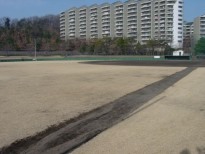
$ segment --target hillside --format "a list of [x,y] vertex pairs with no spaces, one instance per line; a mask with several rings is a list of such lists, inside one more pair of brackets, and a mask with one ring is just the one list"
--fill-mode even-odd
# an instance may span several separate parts
[[4,50],[27,51],[34,50],[34,43],[36,39],[37,46],[37,50],[47,50],[47,51],[60,49],[59,48],[61,42],[59,39],[59,16],[53,15],[48,15],[46,16],[40,17],[36,17],[24,18],[19,20],[15,19],[11,19],[6,17],[0,19],[0,51]]

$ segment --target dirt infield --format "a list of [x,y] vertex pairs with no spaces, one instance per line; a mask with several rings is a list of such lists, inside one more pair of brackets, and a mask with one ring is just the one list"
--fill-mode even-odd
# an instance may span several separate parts
[[159,94],[179,80],[188,74],[193,71],[194,68],[189,68],[170,76],[164,79],[154,83],[141,89],[131,93],[121,98],[116,100],[113,102],[88,113],[83,116],[81,116],[74,121],[68,122],[68,124],[57,131],[50,133],[50,132],[43,138],[36,142],[32,139],[26,140],[27,144],[31,141],[31,145],[27,146],[29,147],[25,149],[25,145],[21,146],[17,146],[13,145],[10,149],[5,149],[4,153],[12,153],[14,149],[14,151],[18,153],[36,154],[39,153],[49,154],[66,153],[71,152],[75,148],[79,146],[85,142],[91,139],[103,131],[124,120],[130,116],[130,114],[145,103]]
[[[71,152],[82,144],[88,141],[103,131],[123,121],[133,115],[147,103],[157,102],[162,100],[161,96],[165,90],[187,75],[195,69],[195,66],[199,67],[203,67],[203,62],[191,63],[187,61],[182,63],[178,62],[171,64],[182,67],[171,67],[170,62],[166,63],[169,68],[165,67],[142,67],[146,64],[146,66],[163,66],[165,63],[152,62],[148,65],[147,62],[124,62],[124,67],[122,62],[90,62],[85,64],[74,62],[39,62],[11,64],[7,63],[0,65],[0,73],[3,74],[0,78],[0,84],[5,88],[0,88],[0,96],[1,101],[0,106],[5,111],[0,117],[0,124],[4,123],[6,125],[1,125],[0,138],[2,146],[9,144],[14,140],[23,138],[29,136],[33,136],[14,143],[0,150],[1,153],[25,153],[29,154],[46,153],[51,154]],[[101,135],[73,152],[76,153],[120,153],[116,149],[116,144],[110,151],[104,151],[95,144],[101,145],[106,149],[106,142],[110,142],[109,138],[101,138],[96,142]],[[137,151],[130,150],[129,147],[124,149],[123,153],[132,153]],[[64,121],[67,120],[59,125],[53,126],[49,129],[45,130],[48,126]],[[34,133],[46,130],[37,135]],[[114,142],[121,144],[120,140]],[[184,66],[190,66],[186,70]],[[90,64],[101,64],[99,65],[88,65]],[[161,98],[154,98],[159,95]],[[93,149],[93,144],[97,152]],[[173,94],[174,98],[178,96]],[[19,128],[16,133],[17,126]],[[104,133],[109,132],[110,129]],[[135,66],[140,65],[141,67]],[[76,118],[69,120],[74,117]]]
[[38,62],[0,63],[0,107],[2,111],[0,114],[0,147],[10,144],[16,140],[31,136],[38,132],[45,130],[49,126],[59,123],[72,118],[113,101],[131,92],[135,91],[164,78],[185,68],[169,68],[169,69],[162,67],[141,67],[119,66],[107,66],[80,64],[76,62],[71,62],[65,61],[63,62]]
[[130,66],[152,66],[169,67],[205,67],[205,60],[192,60],[194,61],[188,60],[164,60],[148,61],[143,61],[144,60],[140,61],[109,61],[97,61],[83,62],[83,63],[99,65],[113,65]]
[[132,113],[129,118],[98,135],[98,136],[91,140],[72,152],[72,154],[121,154],[193,154],[205,154],[205,96],[204,94],[205,84],[204,80],[205,68],[198,68],[188,75],[148,102],[143,106]]

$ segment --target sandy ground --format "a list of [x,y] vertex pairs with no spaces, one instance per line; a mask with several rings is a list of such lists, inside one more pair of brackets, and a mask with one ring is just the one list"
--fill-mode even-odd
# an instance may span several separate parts
[[183,69],[183,68],[148,67],[126,66],[106,66],[82,64],[75,62],[63,61],[65,62],[38,62],[0,63],[0,110],[1,108],[0,117],[0,147],[7,145],[16,140],[32,135],[45,129],[49,126],[58,123],[76,116],[83,112],[89,111],[102,105],[110,102],[126,94],[141,88],[149,84],[159,80],[167,76]]
[[83,145],[79,148],[75,150],[72,154],[132,154],[134,153],[145,154],[205,154],[205,97],[204,92],[205,84],[204,80],[205,68],[199,68],[161,94],[151,100],[147,106],[145,106],[134,113],[130,118],[106,131],[102,133],[92,140]]

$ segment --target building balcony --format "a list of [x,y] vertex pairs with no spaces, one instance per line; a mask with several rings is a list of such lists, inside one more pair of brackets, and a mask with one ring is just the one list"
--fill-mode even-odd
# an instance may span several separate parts
[[81,29],[86,29],[86,25],[82,25],[78,27]]
[[127,16],[127,18],[134,18],[132,17],[137,18],[137,14],[133,13],[130,14],[130,12]]
[[141,17],[151,16],[151,12],[147,12],[145,13],[141,13]]
[[114,25],[119,26],[123,25],[123,22],[116,22],[116,24]]
[[65,19],[64,21],[60,21],[60,25],[66,24],[65,23]]
[[136,26],[137,24],[137,22],[128,22],[128,26]]
[[152,6],[149,4],[145,4],[147,5],[141,5],[141,9],[150,8]]
[[175,3],[177,1],[173,0],[167,0],[167,3]]
[[104,24],[106,25],[102,25],[102,30],[105,30],[106,31],[110,30],[110,25],[108,24]]
[[141,32],[144,33],[151,32],[151,27],[147,28],[141,28]]
[[91,17],[90,22],[95,22],[93,21],[97,22],[97,18],[92,18]]
[[202,26],[204,26],[205,25],[205,21],[201,21],[200,24]]
[[106,34],[110,34],[110,31],[103,31],[102,33],[103,35]]
[[75,26],[71,26],[70,28],[69,26],[69,30],[75,30]]
[[137,33],[137,28],[130,29],[129,27],[128,32],[129,33]]
[[143,25],[142,29],[150,29],[151,27],[151,25],[150,24],[146,24],[144,25]]
[[131,22],[132,21],[133,23],[133,21],[137,22],[137,18],[128,18],[128,20],[126,21]]
[[93,14],[90,14],[91,17],[97,17],[97,13]]
[[123,31],[117,31],[114,33],[119,34],[123,34]]
[[92,29],[93,28],[97,28],[97,24],[95,25],[91,25],[90,28]]
[[70,22],[75,22],[75,19],[71,19],[71,20],[68,21]]
[[93,28],[89,31],[91,32],[95,32],[99,29],[96,28]]
[[82,20],[86,20],[86,16],[80,16],[79,19]]
[[140,19],[142,20],[140,21],[146,21],[151,20],[151,17],[145,17]]
[[144,42],[141,43],[147,43],[145,42],[151,39],[151,37],[150,37],[143,37],[140,39]]
[[115,15],[122,15],[123,14],[123,10],[119,11],[117,11],[116,10]]
[[120,21],[123,22],[123,17],[119,18],[116,18],[116,21]]
[[123,26],[118,26],[117,25],[116,30],[122,30],[123,28]]
[[82,22],[80,22],[79,25],[81,26],[82,25],[86,25],[86,22],[84,21]]
[[108,24],[104,24],[103,26],[102,24],[102,29],[106,30],[109,29],[110,29],[110,25]]
[[75,33],[71,33],[71,34],[68,35],[70,36],[75,36]]
[[117,7],[114,9],[117,11],[123,11],[123,5],[119,7]]
[[91,38],[98,38],[98,35],[97,34],[93,34],[92,36],[91,34]]
[[165,28],[160,28],[159,32],[160,31],[161,32],[165,32],[166,31]]
[[103,8],[101,12],[103,13],[106,12],[110,12],[110,8],[104,8],[104,10]]
[[126,36],[131,37],[137,37],[137,32],[128,32],[128,35]]
[[108,15],[110,15],[110,12],[106,12],[102,13],[103,16]]
[[136,29],[138,27],[136,25],[132,25],[132,26],[127,27],[130,29]]
[[165,27],[165,26],[164,22],[163,24],[160,24],[160,27]]
[[80,34],[85,33],[86,33],[86,29],[81,29],[79,30]]
[[65,14],[61,14],[60,17],[61,18],[65,18]]
[[151,25],[150,21],[141,21],[141,26],[145,26],[150,25],[151,27]]
[[86,36],[86,34],[80,34],[80,37],[85,38]]
[[59,37],[64,38],[65,37],[65,33],[63,33],[59,35],[61,36]]
[[79,13],[79,16],[86,16],[86,13]]
[[71,34],[75,33],[75,30],[70,30],[69,33]]
[[104,16],[103,18],[102,16],[102,20],[104,20],[109,19],[110,21],[110,16]]
[[159,7],[160,12],[161,10],[165,10],[166,9],[164,5],[163,7]]
[[97,22],[98,21],[95,20],[91,21],[91,24],[97,24]]
[[91,15],[95,15],[96,14],[97,16],[97,10],[95,11],[91,11],[90,13]]
[[106,20],[108,19],[104,20],[106,19],[102,20],[102,24],[106,23],[110,23],[110,20]]
[[135,2],[136,3],[131,3],[127,5],[127,9],[129,10],[130,9],[136,9],[137,7],[137,3]]
[[74,16],[75,15],[75,11],[71,11],[73,12],[69,12],[69,16]]
[[128,9],[128,13],[137,13],[137,9]]
[[65,27],[61,27],[60,30],[61,33],[62,31],[65,32]]
[[91,38],[97,38],[98,36],[98,32],[93,32],[95,33],[91,33]]
[[151,14],[151,10],[150,12],[151,9],[147,9],[145,10],[141,10],[141,13],[144,13]]
[[171,12],[172,11],[173,13],[173,8],[174,10],[173,6],[170,7],[169,5],[167,8],[167,12]]
[[75,23],[69,23],[69,26],[75,26]]

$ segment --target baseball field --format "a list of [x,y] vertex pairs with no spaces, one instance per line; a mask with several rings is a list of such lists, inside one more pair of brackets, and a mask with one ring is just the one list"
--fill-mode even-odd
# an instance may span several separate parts
[[[178,67],[150,66],[124,65],[120,64],[100,65],[88,63],[79,63],[79,61],[34,61],[32,62],[24,62],[0,63],[0,148],[12,145],[18,147],[19,140],[24,139],[30,136],[35,136],[36,134],[70,119],[74,119],[74,122],[81,123],[84,114],[87,119],[95,117],[95,121],[98,121],[97,114],[104,113],[98,117],[106,114],[109,107],[112,112],[108,117],[98,120],[102,120],[99,124],[95,123],[92,127],[86,128],[91,130],[101,125],[105,126],[102,129],[85,141],[79,143],[70,150],[66,150],[67,145],[63,146],[61,153],[72,152],[77,154],[80,153],[108,153],[112,154],[116,153],[179,153],[185,151],[195,152],[200,150],[204,150],[205,140],[205,121],[204,117],[205,113],[205,97],[204,93],[205,87],[204,77],[205,71],[203,67],[188,67],[184,66]],[[26,146],[24,150],[16,148],[19,153],[56,153],[55,148],[60,145],[65,144],[64,141],[53,142],[45,145],[50,149],[42,148],[40,143],[43,137],[36,141],[35,147],[32,143]],[[79,139],[71,135],[65,140],[72,139],[72,145]],[[144,96],[142,103],[136,109],[134,104],[139,103],[140,96]],[[124,115],[118,119],[112,114],[116,112],[119,115]],[[74,130],[81,134],[81,128],[85,124],[83,123],[80,128]],[[122,102],[120,110],[113,107],[119,106]],[[94,113],[93,111],[103,108],[101,111]],[[184,71],[179,79],[177,75]],[[58,130],[48,133],[46,137]],[[126,110],[127,105],[133,106]],[[89,120],[86,124],[93,122],[93,120]],[[113,103],[117,103],[110,107],[108,106]],[[65,128],[64,124],[59,130]],[[5,153],[5,147],[1,153]],[[105,125],[110,122],[111,126]],[[15,148],[10,147],[15,152]],[[35,149],[41,150],[43,151],[35,151]],[[170,81],[176,78],[176,81]],[[133,98],[134,95],[139,97]],[[48,139],[52,141],[52,137]],[[148,88],[144,91],[139,91]],[[72,121],[67,124],[72,124]]]

